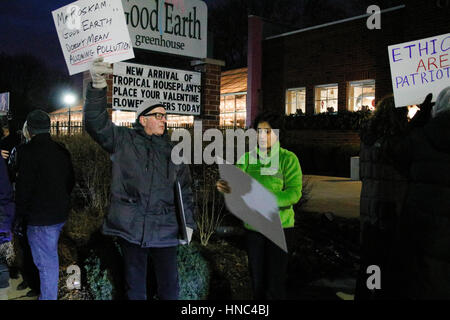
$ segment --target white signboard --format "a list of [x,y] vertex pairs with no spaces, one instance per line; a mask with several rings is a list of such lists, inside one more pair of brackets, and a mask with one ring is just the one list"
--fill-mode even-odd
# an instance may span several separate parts
[[133,45],[136,48],[192,57],[201,58],[206,58],[207,52],[207,6],[205,2],[198,0],[122,0],[126,19]]
[[227,163],[219,157],[217,161],[221,179],[227,181],[231,189],[231,194],[224,194],[225,202],[227,207],[234,215],[254,228],[273,242],[286,252],[288,252],[283,229],[275,196],[257,181],[247,174],[233,165]]
[[201,73],[189,71],[145,65],[119,62],[114,64],[113,87],[113,93],[112,108],[119,110],[135,111],[139,112],[143,108],[150,105],[159,103],[164,104],[167,112],[173,114],[196,115],[200,115],[201,91]]
[[6,93],[0,93],[0,114],[7,114],[9,110],[9,92],[4,92]]
[[428,93],[433,93],[433,101],[435,101],[440,91],[449,85],[450,81],[450,34],[445,34],[437,36],[405,43],[394,45],[388,47],[393,88],[395,101],[395,105],[398,107],[421,104]]
[[125,21],[125,17],[122,5],[121,0],[82,0],[70,4],[52,12],[55,25],[70,75],[76,74],[90,69],[93,60],[99,56],[103,56],[105,61],[112,63],[129,59],[134,58],[134,54],[127,27]]

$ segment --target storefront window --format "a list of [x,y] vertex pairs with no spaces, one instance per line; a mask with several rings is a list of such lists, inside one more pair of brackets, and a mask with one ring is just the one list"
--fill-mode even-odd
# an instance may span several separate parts
[[286,114],[289,115],[298,113],[301,114],[305,114],[306,112],[306,106],[305,108],[306,100],[306,89],[304,88],[296,88],[292,89],[288,89],[286,92]]
[[172,115],[168,114],[167,117],[167,127],[189,127],[193,126],[194,122],[194,116],[184,115]]
[[322,113],[327,112],[334,113],[338,111],[338,84],[331,84],[327,85],[315,86],[315,113]]
[[132,111],[131,111],[112,110],[112,119],[113,123],[119,126],[131,126],[131,124],[135,122],[136,116],[136,112]]
[[232,95],[222,95],[220,102],[220,125],[230,127],[245,127],[246,113],[246,94],[240,94],[236,95],[230,94]]
[[348,93],[348,110],[350,111],[371,110],[375,110],[375,80],[363,80],[365,81],[350,82],[348,88],[349,92]]

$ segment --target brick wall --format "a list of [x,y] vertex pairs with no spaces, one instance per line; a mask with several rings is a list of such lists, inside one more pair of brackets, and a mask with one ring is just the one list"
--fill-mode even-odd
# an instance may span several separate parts
[[288,130],[286,134],[284,141],[285,145],[306,144],[316,144],[314,145],[333,144],[339,145],[346,144],[351,144],[360,145],[360,140],[359,133],[354,131],[344,130]]
[[202,112],[200,116],[195,116],[193,120],[202,120],[203,129],[213,128],[219,126],[220,120],[220,86],[221,66],[223,63],[206,59],[205,63],[195,66],[196,71],[202,72],[202,105]]
[[306,114],[314,114],[314,86],[323,84],[338,83],[338,108],[341,112],[347,108],[346,96],[348,82],[369,79],[376,79],[376,102],[386,95],[392,93],[389,62],[387,49],[388,45],[420,39],[449,32],[450,3],[445,0],[412,0],[405,1],[406,7],[395,11],[383,13],[381,17],[381,30],[369,30],[366,26],[366,18],[359,19],[326,27],[263,41],[262,76],[262,96],[264,109],[278,110],[284,113],[285,107],[285,92],[287,88],[306,87]]

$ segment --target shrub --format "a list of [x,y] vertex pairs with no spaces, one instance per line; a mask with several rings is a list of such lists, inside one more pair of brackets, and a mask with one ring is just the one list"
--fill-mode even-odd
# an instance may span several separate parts
[[219,178],[217,166],[197,165],[194,171],[194,193],[197,213],[196,216],[196,221],[201,244],[205,246],[207,245],[211,237],[219,226],[220,226],[224,216],[224,203],[223,198],[216,189],[216,182]]
[[73,199],[76,206],[83,208],[88,207],[93,208],[102,213],[105,209],[109,200],[109,190],[111,182],[111,162],[108,153],[104,150],[86,134],[69,136],[60,136],[54,139],[64,144],[71,154],[76,178],[76,185],[73,194]]
[[100,258],[91,251],[90,257],[86,259],[84,266],[86,273],[87,284],[89,289],[89,291],[94,300],[112,300],[113,294],[113,285],[111,281],[107,270],[102,270],[101,265]]
[[210,274],[208,263],[202,256],[196,243],[192,243],[189,245],[179,246],[177,250],[178,266],[180,289],[179,300],[204,300],[208,297]]
[[300,115],[296,114],[285,117],[286,129],[307,129],[330,130],[360,130],[363,123],[370,117],[371,113],[370,111],[359,111],[355,112],[345,111],[341,111],[336,114],[325,113],[310,115]]

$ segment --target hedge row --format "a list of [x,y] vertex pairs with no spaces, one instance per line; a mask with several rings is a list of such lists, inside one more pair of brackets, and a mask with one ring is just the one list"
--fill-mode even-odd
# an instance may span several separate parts
[[341,111],[335,114],[331,113],[324,113],[312,115],[300,115],[296,114],[285,117],[286,130],[299,129],[306,129],[329,130],[360,130],[363,123],[368,120],[371,114],[371,111],[359,111],[355,112],[345,111]]

